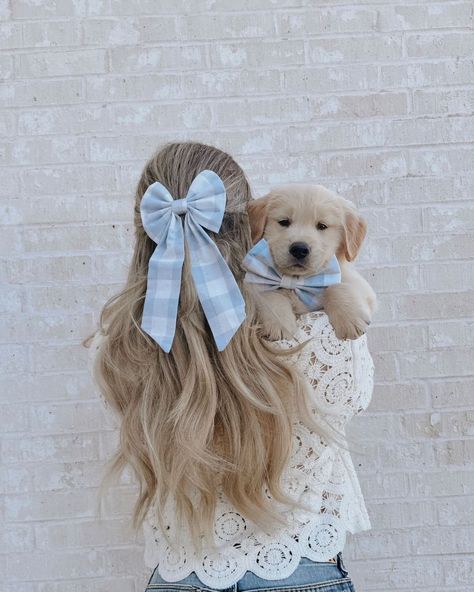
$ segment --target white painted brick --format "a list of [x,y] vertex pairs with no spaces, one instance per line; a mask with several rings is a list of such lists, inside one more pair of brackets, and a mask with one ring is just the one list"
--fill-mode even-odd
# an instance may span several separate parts
[[29,552],[33,551],[35,545],[34,532],[32,527],[28,525],[7,525],[7,527],[0,532],[0,552],[7,553]]
[[[79,191],[88,193],[105,192],[109,195],[115,191],[115,169],[109,164],[84,164],[78,163],[72,164],[59,164],[23,169],[20,176],[21,192],[27,196],[33,188],[37,197],[33,204],[38,213],[35,219],[31,219],[28,214],[24,219],[24,223],[34,223],[75,222],[84,220],[87,216],[87,199],[81,195],[75,197],[66,195]],[[56,215],[58,211],[58,205],[60,205],[59,213],[63,212],[62,218]],[[30,180],[34,175],[34,182]]]
[[180,95],[180,77],[174,74],[166,75],[159,75],[154,74],[146,76],[133,76],[116,78],[102,77],[89,78],[86,82],[86,93],[88,101],[99,101],[144,100],[149,99],[160,100],[174,98]]
[[391,179],[389,182],[388,192],[390,196],[390,201],[396,203],[408,204],[429,202],[443,202],[457,199],[458,193],[454,190],[455,178],[451,177],[421,176],[423,177],[404,177]]
[[87,363],[87,353],[78,344],[70,345],[65,344],[45,346],[40,344],[32,344],[30,350],[31,354],[33,371],[37,371],[46,367],[51,371],[56,372],[61,372],[72,371],[76,368],[78,363]]
[[[28,411],[25,406],[8,404],[0,406],[1,414],[2,412],[3,423],[1,431],[6,433],[13,432],[25,432],[29,431],[30,425],[28,415]],[[11,372],[7,366],[7,373]]]
[[38,548],[46,550],[55,549],[60,550],[64,548],[107,546],[115,546],[120,539],[125,536],[129,536],[123,520],[109,520],[101,522],[87,520],[76,523],[74,529],[70,529],[70,522],[58,523],[46,523],[36,526],[35,531],[36,540],[38,541]]
[[454,471],[445,471],[423,473],[417,472],[409,474],[410,490],[413,495],[421,498],[432,497],[461,496],[471,494],[473,489],[474,477],[473,471],[462,470]]
[[472,312],[472,303],[473,293],[446,292],[446,293],[401,295],[398,301],[398,318],[402,320],[411,319],[425,319],[429,318],[438,319],[470,316]]
[[144,104],[138,107],[132,104],[123,104],[114,106],[111,116],[111,124],[115,130],[121,132],[136,133],[141,130],[145,133],[149,132],[150,126],[154,126],[158,129],[172,130],[177,121],[183,129],[198,129],[203,130],[208,129],[211,124],[212,112],[209,105],[205,104],[197,104],[189,103],[185,106],[174,103],[168,104],[163,103],[162,105]]
[[22,18],[29,19],[33,18],[64,17],[74,17],[85,16],[86,12],[86,4],[85,0],[55,0],[50,2],[31,0],[15,0],[12,7],[12,14],[13,18]]
[[88,403],[84,402],[77,402],[77,403],[36,405],[31,407],[29,411],[29,425],[31,430],[34,434],[47,433],[58,433],[85,432],[98,431],[103,423],[101,402]]
[[362,37],[330,39],[310,39],[307,44],[308,50],[309,62],[317,64],[326,63],[335,63],[340,62],[344,63],[357,62],[391,61],[401,57],[402,51],[401,37],[394,35],[377,36],[367,35]]
[[49,138],[19,138],[15,145],[11,147],[8,156],[9,162],[13,164],[34,164],[32,165],[62,162],[81,161],[85,159],[86,153],[86,147],[83,139],[75,137],[59,137]]
[[396,444],[388,442],[380,443],[377,451],[379,462],[385,466],[390,471],[416,471],[422,469],[426,471],[435,469],[437,466],[433,443],[431,440],[425,439],[424,441],[418,442],[410,442],[401,444],[397,443]]
[[333,155],[323,158],[323,173],[330,177],[335,176],[350,177],[356,174],[364,176],[377,176],[382,177],[388,175],[402,175],[407,173],[407,166],[406,159],[403,153],[395,151],[383,152],[379,151],[375,153],[373,152],[357,153],[340,155],[340,154]]
[[2,344],[0,347],[0,358],[1,362],[0,369],[0,374],[17,374],[26,372],[28,364],[27,351],[26,345],[7,344]]
[[92,311],[103,298],[106,300],[113,295],[113,291],[119,288],[113,284],[104,284],[99,286],[95,285],[83,285],[79,291],[76,286],[66,286],[60,285],[53,287],[44,286],[40,287],[31,286],[25,298],[24,310],[31,313],[41,311],[42,314],[60,311],[70,311],[72,306],[77,311]]
[[417,554],[428,554],[433,552],[439,543],[439,540],[443,540],[443,544],[447,551],[451,553],[469,553],[473,551],[472,531],[472,527],[468,526],[456,527],[457,528],[443,527],[434,528],[432,527],[426,527],[417,531],[412,541],[414,552]]
[[420,266],[420,288],[429,291],[445,291],[447,286],[457,286],[459,291],[474,289],[474,276],[472,263],[468,262],[452,262],[450,263],[426,264]]
[[354,573],[360,574],[360,582],[364,590],[383,592],[390,590],[417,591],[434,589],[443,579],[443,571],[441,561],[433,562],[432,558],[411,557],[407,559],[401,558],[381,561],[374,560],[371,564],[371,570],[366,570],[366,561],[349,564],[354,566]]
[[[0,75],[1,79],[5,82],[10,79],[14,76],[14,64],[12,56],[4,55],[0,55]],[[6,123],[5,121],[1,125],[6,127]],[[8,117],[8,113],[4,116]]]
[[409,154],[410,158],[410,162],[408,172],[412,175],[439,175],[442,170],[445,174],[456,173],[460,173],[472,170],[472,151],[468,148],[454,148],[451,150],[445,150],[435,151],[424,149],[412,149]]
[[370,412],[398,411],[416,409],[427,409],[430,405],[430,398],[426,387],[420,383],[410,382],[406,383],[398,382],[394,384],[375,384],[373,400],[370,405]]
[[89,461],[97,460],[99,457],[98,440],[97,434],[92,434],[70,435],[61,435],[41,436],[31,437],[20,441],[12,437],[4,438],[4,458],[6,463],[33,462],[44,462],[40,469],[47,474],[48,469],[48,464],[44,461],[57,461],[66,462]]
[[64,244],[68,241],[68,251],[84,251],[91,250],[116,251],[125,248],[130,245],[129,235],[133,233],[130,225],[126,226],[114,224],[102,225],[96,227],[72,226],[62,226],[28,227],[24,229],[23,238],[26,252],[37,253],[59,252],[64,249]]
[[[16,131],[16,125],[15,116],[13,112],[10,111],[6,112],[0,112],[0,132],[2,136],[13,136]],[[7,183],[7,179],[4,179],[5,185],[3,192],[9,190],[9,186]]]
[[468,60],[458,59],[454,60],[449,59],[442,61],[412,62],[408,62],[404,64],[386,64],[380,66],[380,82],[382,90],[394,88],[413,88],[418,89],[424,87],[435,87],[445,85],[448,79],[450,85],[463,84],[471,84],[471,66]]
[[0,469],[0,491],[2,494],[11,494],[32,491],[33,489],[31,472],[27,467],[13,466],[7,466],[5,463]]
[[87,220],[87,201],[83,198],[62,198],[55,204],[52,203],[51,198],[29,200],[25,203],[20,204],[18,200],[13,199],[4,201],[0,206],[1,219],[4,224],[17,224],[63,222],[75,222]]
[[119,45],[134,45],[140,41],[140,25],[137,20],[123,19],[119,20],[113,19],[88,19],[82,22],[82,32],[84,45],[90,45],[104,47],[109,47]]
[[375,351],[403,351],[422,350],[426,349],[427,341],[427,334],[430,328],[422,325],[416,325],[412,326],[406,325],[395,326],[379,324],[371,329],[370,342]]
[[404,92],[385,92],[381,93],[345,95],[315,96],[311,98],[316,115],[321,118],[336,119],[346,118],[351,120],[359,118],[378,117],[384,117],[396,115],[405,115],[408,111],[408,95]]
[[419,290],[423,285],[420,280],[418,267],[413,265],[408,266],[371,268],[364,269],[364,277],[371,282],[375,291],[380,293]]
[[414,111],[419,114],[471,114],[474,110],[474,99],[472,89],[459,89],[455,88],[447,90],[429,90],[415,91],[413,95]]
[[[41,552],[37,551],[28,555],[29,573],[33,574],[37,580],[47,580],[51,578],[52,569],[56,580],[63,580],[62,584],[63,586],[75,578],[79,578],[85,574],[89,577],[109,576],[111,572],[108,572],[103,566],[103,559],[96,549],[85,549],[71,551]],[[4,573],[6,578],[11,581],[25,581],[25,555],[20,553],[11,553],[7,569]],[[47,587],[42,590],[48,589]]]
[[51,22],[43,21],[37,22],[33,21],[29,22],[22,23],[23,47],[33,47],[42,48],[40,47],[76,46],[80,44],[80,28],[77,22],[73,21],[65,20],[63,21],[55,21]]
[[12,106],[16,107],[27,106],[50,105],[77,103],[83,100],[83,80],[74,78],[70,79],[23,81],[19,81],[10,87],[11,91],[4,106]]
[[21,232],[21,229],[17,227],[3,227],[0,236],[0,255],[5,257],[10,256],[13,250],[17,254],[23,251],[23,244]]
[[273,124],[278,125],[284,115],[288,120],[288,111],[291,111],[291,119],[294,121],[311,121],[312,113],[309,97],[285,98],[270,97],[270,98],[255,99],[251,102],[244,100],[232,100],[221,103],[213,108],[214,125],[217,127],[239,127],[251,125],[266,125]]
[[276,14],[277,30],[284,38],[288,35],[301,37],[318,34],[339,33],[353,33],[364,32],[375,30],[377,18],[377,11],[371,8],[353,6],[349,7],[339,7],[329,8],[312,6],[310,10],[300,11],[296,12],[280,13]]
[[18,59],[17,73],[20,78],[32,78],[56,76],[69,76],[79,74],[92,74],[105,73],[107,69],[106,62],[106,53],[102,50],[80,50],[74,51],[46,52],[20,55]]
[[[74,592],[107,592],[114,589],[114,592],[136,592],[135,584],[135,580],[131,578],[117,578],[106,576],[95,578],[81,578],[73,581]],[[71,580],[67,579],[59,582],[50,581],[36,584],[34,590],[29,583],[27,588],[19,588],[17,584],[13,584],[11,588],[6,589],[6,592],[63,592],[66,586]],[[148,574],[147,577],[143,576],[142,581],[146,584],[151,574]]]
[[0,49],[6,49],[21,48],[22,44],[22,32],[20,23],[8,22],[0,23]]
[[443,413],[439,412],[433,413],[413,413],[407,414],[404,418],[404,430],[409,438],[438,438],[436,437],[451,438],[458,434],[470,435],[474,431],[473,427],[474,419],[469,411],[459,411],[456,413]]
[[465,32],[435,34],[422,34],[408,35],[406,41],[407,53],[409,57],[426,58],[444,58],[446,57],[465,58],[471,57],[474,50],[474,41],[472,32],[467,31]]
[[468,406],[472,404],[472,391],[474,387],[474,382],[471,378],[467,380],[449,380],[442,382],[434,382],[431,386],[431,390],[433,402],[433,406],[436,408],[448,408]]
[[284,90],[288,93],[292,93],[295,89],[299,89],[299,92],[312,93],[327,93],[339,91],[343,91],[372,90],[378,87],[379,73],[378,68],[374,65],[355,64],[351,66],[347,66],[343,63],[339,65],[327,67],[307,67],[303,69],[290,69],[283,72],[283,80]]
[[12,283],[18,283],[23,284],[30,283],[39,284],[47,282],[83,282],[91,279],[91,272],[92,262],[90,256],[68,256],[52,257],[44,256],[35,258],[11,260],[8,271],[9,279]]
[[127,269],[130,263],[130,255],[127,253],[112,257],[108,254],[98,254],[95,258],[95,266],[94,271],[96,277],[101,278],[101,281],[108,282],[125,282],[127,275]]
[[11,18],[11,9],[9,0],[1,0],[0,3],[0,19],[5,20]]
[[206,46],[202,45],[186,45],[182,46],[168,45],[164,45],[157,47],[113,47],[110,49],[111,71],[114,72],[135,74],[145,72],[155,73],[158,69],[162,70],[164,69],[172,71],[177,69],[184,70],[201,70],[206,69],[207,55]]
[[304,45],[302,41],[295,41],[291,40],[282,44],[281,41],[273,41],[262,44],[261,42],[227,44],[229,43],[221,43],[211,46],[210,53],[211,67],[219,68],[236,67],[242,66],[251,67],[271,67],[275,62],[281,64],[281,67],[304,64],[305,60],[304,51]]
[[466,321],[447,321],[449,322],[433,323],[428,327],[428,344],[431,349],[449,347],[463,346],[468,347],[474,345],[474,334],[472,322]]
[[[46,465],[36,465],[29,468],[35,491],[39,492],[58,491],[66,491],[94,487],[98,487],[103,473],[103,460],[97,461],[86,459],[85,461],[63,462],[50,462]],[[119,482],[125,482],[123,478]]]
[[392,31],[397,30],[436,29],[440,28],[443,29],[451,27],[458,28],[464,28],[468,26],[472,16],[472,6],[470,2],[455,2],[445,3],[431,2],[428,4],[419,4],[415,3],[406,5],[385,6],[378,8],[378,26],[381,30]]
[[473,561],[471,558],[462,557],[462,556],[453,560],[446,561],[445,576],[445,581],[447,585],[456,585],[457,587],[461,584],[471,585],[472,581]]
[[267,70],[260,72],[242,70],[230,71],[217,71],[211,69],[203,73],[189,74],[182,75],[183,89],[183,97],[190,99],[196,99],[200,100],[207,97],[231,97],[239,93],[240,89],[246,88],[248,92],[252,92],[258,95],[266,94],[278,91],[280,88],[280,75],[279,71],[273,70]]
[[434,522],[436,518],[436,508],[434,502],[428,503],[420,501],[411,502],[408,500],[402,502],[384,501],[372,505],[371,520],[376,524],[377,529],[397,529],[405,527],[409,527],[428,526]]
[[81,106],[56,107],[21,111],[18,115],[18,129],[20,135],[43,135],[55,133],[75,133],[107,131],[111,125],[110,110],[107,106],[99,106],[95,105],[87,107]]
[[398,531],[384,531],[372,530],[365,534],[364,538],[358,538],[357,545],[354,545],[352,557],[355,559],[381,558],[390,558],[408,555],[410,551],[409,541],[404,534]]
[[374,229],[373,232],[381,235],[408,234],[418,232],[422,230],[422,210],[416,207],[408,209],[406,208],[383,208],[372,209],[364,213],[366,219],[369,225]]
[[[465,467],[472,464],[474,460],[474,442],[471,438],[470,440],[448,440],[437,443],[434,447],[434,452],[437,465],[441,467],[445,466],[450,467],[456,466]],[[456,503],[457,500],[448,500],[444,508],[452,503]],[[439,513],[441,524],[441,510]],[[447,515],[446,510],[444,515]]]
[[266,12],[242,14],[235,15],[231,14],[222,15],[209,13],[207,14],[188,16],[181,16],[178,20],[178,30],[180,33],[180,37],[190,41],[203,40],[242,38],[269,37],[273,35],[275,31],[275,26],[272,11],[266,11]]
[[423,214],[424,230],[431,232],[454,232],[470,230],[474,230],[474,213],[472,207],[451,205],[437,205],[433,207],[428,207],[423,210]]
[[407,378],[414,378],[448,376],[457,375],[462,376],[469,375],[473,369],[471,365],[472,359],[471,352],[462,349],[456,350],[452,350],[446,351],[438,351],[420,355],[416,353],[405,353],[400,358],[400,369],[402,377]]

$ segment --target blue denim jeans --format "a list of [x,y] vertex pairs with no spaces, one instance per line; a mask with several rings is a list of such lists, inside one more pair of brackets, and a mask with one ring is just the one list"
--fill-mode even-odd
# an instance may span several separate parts
[[[325,562],[315,562],[303,557],[295,571],[289,577],[278,580],[267,580],[256,576],[253,572],[247,571],[237,583],[230,587],[220,590],[220,592],[292,592],[296,591],[309,592],[356,592],[344,566],[341,552],[337,557],[337,563]],[[159,576],[156,568],[148,584],[145,592],[154,592],[158,591],[165,592],[217,592],[218,589],[208,587],[201,582],[193,571],[188,577],[175,582],[167,582]]]

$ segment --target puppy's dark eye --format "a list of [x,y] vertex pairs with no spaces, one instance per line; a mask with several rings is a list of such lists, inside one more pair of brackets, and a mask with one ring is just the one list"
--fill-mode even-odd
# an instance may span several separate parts
[[279,220],[278,222],[281,226],[288,227],[290,225],[290,221],[287,217],[286,219]]
[[319,230],[323,230],[327,229],[327,225],[324,225],[326,224],[320,222],[320,223],[317,224],[317,229]]

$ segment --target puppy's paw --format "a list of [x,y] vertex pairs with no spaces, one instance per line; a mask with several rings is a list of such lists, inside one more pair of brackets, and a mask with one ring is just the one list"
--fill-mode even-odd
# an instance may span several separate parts
[[268,318],[264,324],[263,333],[269,340],[275,341],[285,339],[292,339],[297,331],[297,325],[296,318],[286,317],[279,321],[273,320],[269,322]]
[[263,333],[265,337],[269,340],[273,341],[277,341],[285,338],[284,335],[284,331],[282,327],[275,324],[276,325],[274,325],[270,327],[266,326],[264,329]]
[[370,323],[370,320],[367,315],[362,316],[364,313],[356,314],[350,314],[350,315],[339,312],[334,312],[328,316],[337,338],[343,340],[348,339],[353,340],[362,336],[366,331]]
[[338,339],[356,339],[365,333],[371,321],[371,314],[368,304],[362,302],[350,285],[342,283],[327,288],[324,303],[324,308],[334,329],[336,335]]

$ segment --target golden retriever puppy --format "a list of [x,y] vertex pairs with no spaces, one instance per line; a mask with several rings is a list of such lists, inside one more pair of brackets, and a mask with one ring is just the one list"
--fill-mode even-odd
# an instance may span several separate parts
[[[370,323],[376,304],[376,296],[370,285],[353,267],[351,263],[358,254],[366,234],[367,224],[349,201],[320,185],[289,185],[274,189],[264,197],[251,201],[247,207],[254,245],[262,238],[266,238],[275,267],[280,274],[300,276],[314,275],[323,270],[332,257],[336,255],[341,271],[341,282],[323,288],[322,305],[339,339],[355,339],[362,335]],[[248,285],[255,298],[260,318],[267,336],[271,339],[292,338],[296,329],[296,315],[309,311],[292,289],[280,288],[276,290],[261,292],[253,284]]]

